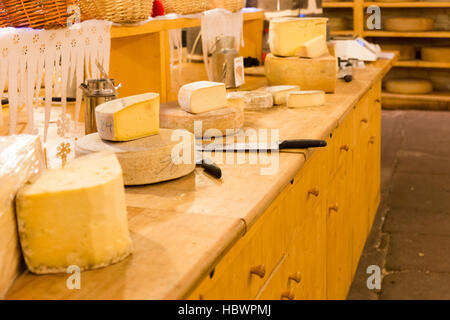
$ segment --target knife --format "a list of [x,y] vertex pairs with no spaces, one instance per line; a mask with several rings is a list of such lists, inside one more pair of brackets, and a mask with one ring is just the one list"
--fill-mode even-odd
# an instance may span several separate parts
[[321,147],[325,147],[327,144],[325,140],[297,139],[292,140],[286,140],[279,142],[267,144],[268,143],[239,143],[226,145],[220,144],[214,144],[214,143],[196,146],[197,150],[202,151],[229,152],[251,152],[272,151],[276,151],[286,149],[303,149]]
[[219,180],[222,176],[222,172],[220,168],[211,160],[207,158],[204,158],[201,153],[197,152],[196,153],[195,157],[196,165],[202,166],[203,170]]

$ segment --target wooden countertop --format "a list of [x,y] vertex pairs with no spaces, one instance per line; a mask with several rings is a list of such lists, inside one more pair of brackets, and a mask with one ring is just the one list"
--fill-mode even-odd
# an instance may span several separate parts
[[[198,168],[190,175],[173,181],[147,186],[126,188],[130,231],[134,243],[133,255],[120,263],[105,268],[81,273],[81,290],[70,290],[66,288],[67,274],[38,276],[26,272],[17,279],[7,294],[8,299],[179,299],[197,283],[237,240],[245,233],[301,168],[312,151],[300,150],[279,153],[279,169],[276,175],[260,175],[260,169],[266,164],[220,164],[223,174],[221,181],[217,181]],[[261,112],[246,112],[245,128],[279,129],[279,139],[309,138],[320,139],[327,137],[374,82],[384,76],[391,67],[394,60],[380,60],[354,72],[354,81],[348,83],[338,80],[336,94],[327,94],[326,106],[316,108],[296,109],[277,107]],[[251,89],[261,86],[266,80],[262,77],[248,77],[245,89]],[[277,154],[270,154],[268,159],[273,161]]]

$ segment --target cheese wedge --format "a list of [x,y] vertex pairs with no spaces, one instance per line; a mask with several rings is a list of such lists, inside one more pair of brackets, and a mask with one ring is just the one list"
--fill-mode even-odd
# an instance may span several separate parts
[[272,54],[279,56],[295,56],[301,45],[310,40],[320,36],[326,37],[327,31],[327,18],[278,18],[270,21],[269,32],[269,45]]
[[272,94],[273,98],[273,104],[276,105],[285,105],[287,100],[286,99],[288,94],[291,92],[300,90],[300,86],[290,85],[281,85],[277,86],[272,86],[265,88],[266,91]]
[[425,47],[421,49],[421,56],[423,61],[439,62],[450,63],[450,47]]
[[290,108],[315,107],[324,105],[326,101],[325,98],[325,92],[321,90],[311,90],[309,91],[295,91],[288,94],[287,101],[287,106]]
[[120,261],[130,254],[131,242],[128,229],[124,187],[120,165],[113,152],[95,154],[75,159],[63,168],[43,171],[35,181],[24,186],[19,192],[16,199],[17,216],[20,241],[26,264],[31,272],[40,274],[66,272],[69,266],[74,265],[83,270],[93,269],[103,267]]
[[97,128],[100,136],[103,139],[113,141],[128,141],[159,133],[159,93],[146,93],[138,95],[131,96],[106,102],[96,107],[95,111]]
[[243,107],[247,110],[260,110],[265,109],[272,108],[274,104],[273,101],[273,94],[264,90],[256,90],[254,91],[241,91],[231,92],[228,94],[228,98],[235,98],[240,97],[244,100],[245,106]]
[[322,56],[329,53],[326,41],[326,38],[322,35],[321,35],[303,43],[298,50],[296,56],[302,57],[315,58]]
[[337,67],[337,62],[336,58],[330,55],[312,59],[293,57],[278,57],[271,54],[267,54],[265,62],[265,70],[269,85],[297,85],[304,90],[322,90],[326,92],[334,92],[336,87]]
[[178,92],[178,102],[181,108],[186,111],[194,114],[211,111],[225,107],[227,104],[225,83],[206,81],[199,81],[183,85]]
[[427,80],[417,79],[395,79],[386,81],[386,87],[387,91],[392,93],[409,94],[422,94],[431,93],[433,90],[433,86],[431,82]]
[[385,29],[389,31],[406,32],[416,32],[429,31],[433,30],[434,22],[433,18],[424,18],[402,17],[396,18],[390,18],[386,19],[385,24]]

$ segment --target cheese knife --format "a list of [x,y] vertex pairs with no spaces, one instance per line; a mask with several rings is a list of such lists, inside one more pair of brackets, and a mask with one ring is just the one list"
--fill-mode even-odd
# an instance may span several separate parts
[[222,176],[222,172],[219,166],[216,165],[213,161],[208,158],[204,158],[200,152],[195,152],[195,157],[196,165],[202,166],[203,170],[219,180]]
[[240,143],[224,145],[222,144],[214,144],[214,143],[196,146],[197,150],[202,151],[227,152],[247,152],[276,151],[290,149],[304,149],[311,148],[324,147],[327,145],[325,140],[299,139],[295,139],[293,140],[286,140],[279,142],[267,144],[268,143]]

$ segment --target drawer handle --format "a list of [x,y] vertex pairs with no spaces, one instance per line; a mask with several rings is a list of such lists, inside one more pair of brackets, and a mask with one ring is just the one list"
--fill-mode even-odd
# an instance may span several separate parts
[[339,209],[339,207],[337,203],[334,204],[329,206],[329,211],[333,211],[337,212]]
[[319,189],[316,185],[315,187],[309,190],[308,189],[308,194],[311,194],[317,197],[319,194]]
[[361,121],[363,123],[368,123],[368,119],[366,118],[362,118]]
[[284,291],[281,293],[281,297],[282,299],[293,300],[295,297],[295,293],[292,287],[291,289]]
[[301,280],[301,274],[300,272],[296,272],[294,273],[290,275],[289,275],[288,279],[291,280],[296,281],[294,282],[299,283]]
[[349,149],[349,145],[347,144],[345,144],[341,146],[340,149],[343,150],[348,151]]
[[375,136],[371,136],[369,139],[369,143],[374,144],[375,142]]
[[265,276],[266,270],[264,264],[260,265],[251,267],[250,272],[251,274],[255,274],[261,278],[263,278]]

